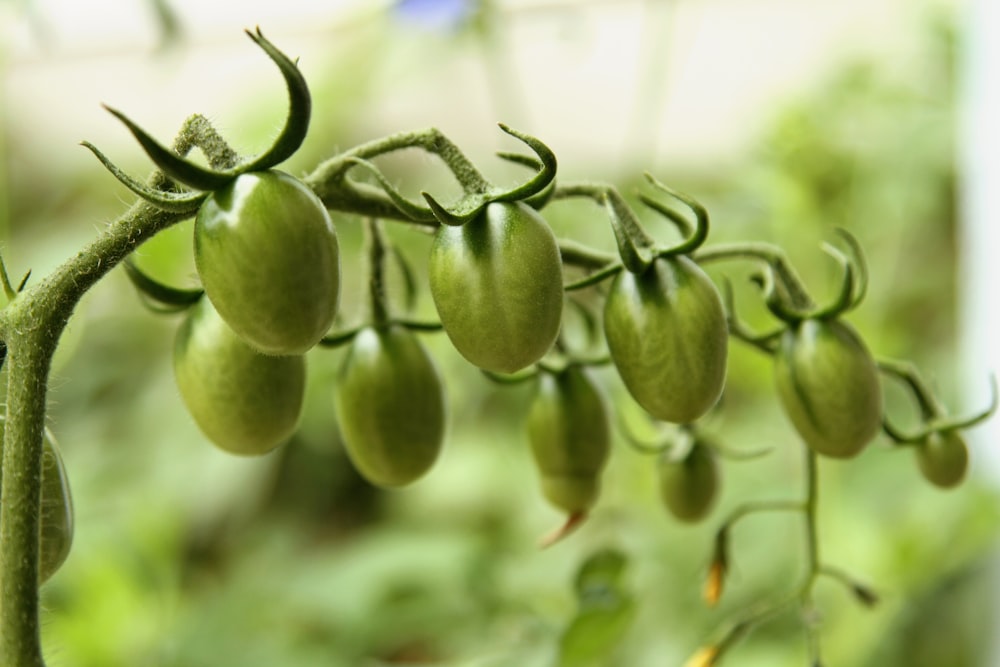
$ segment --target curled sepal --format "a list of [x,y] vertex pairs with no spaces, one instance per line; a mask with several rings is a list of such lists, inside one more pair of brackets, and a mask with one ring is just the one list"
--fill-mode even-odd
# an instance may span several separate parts
[[604,195],[603,199],[615,237],[622,263],[625,269],[634,274],[641,275],[649,268],[655,258],[653,250],[653,240],[642,227],[632,210],[617,191],[612,188],[608,188]]
[[435,219],[435,214],[432,209],[414,202],[401,193],[385,176],[374,163],[364,159],[355,157],[348,157],[346,162],[364,169],[373,176],[394,205],[405,215],[415,221],[429,221]]
[[308,127],[311,111],[311,100],[307,85],[296,65],[267,40],[258,29],[256,33],[247,32],[251,39],[262,48],[278,66],[284,76],[289,92],[289,113],[285,125],[271,147],[253,159],[228,170],[215,170],[202,167],[180,156],[161,144],[120,111],[107,106],[104,107],[123,123],[130,131],[153,162],[170,178],[196,190],[205,191],[215,191],[221,189],[241,173],[266,170],[291,156],[304,140]]
[[788,324],[794,325],[809,318],[814,309],[806,310],[794,307],[784,290],[780,288],[774,278],[773,268],[769,265],[765,271],[757,273],[751,276],[751,280],[760,288],[763,294],[766,308],[778,319]]
[[107,156],[91,143],[84,141],[82,145],[90,150],[113,176],[127,188],[142,199],[162,210],[182,214],[190,214],[195,212],[209,195],[203,192],[170,192],[152,188],[128,175],[113,163]]
[[761,334],[752,331],[748,325],[740,318],[736,309],[734,292],[731,282],[727,277],[723,277],[723,285],[722,294],[726,312],[727,325],[730,335],[772,356],[778,348],[779,340],[785,329],[784,325],[775,331]]
[[[527,182],[506,191],[482,183],[476,186],[484,189],[471,189],[465,185],[465,194],[449,208],[444,207],[431,194],[424,192],[422,194],[434,216],[441,224],[449,226],[461,226],[476,218],[488,204],[499,202],[529,202],[537,206],[536,196],[544,192],[554,181],[557,165],[555,154],[546,145],[536,138],[500,124],[501,130],[527,144],[537,155],[539,168],[536,174]],[[517,160],[521,164],[528,164],[529,158]],[[388,196],[393,197],[393,193],[387,190]],[[379,180],[385,187],[384,179]]]
[[199,301],[205,292],[201,289],[186,289],[171,287],[154,279],[137,267],[131,258],[126,258],[123,263],[126,274],[142,298],[144,303],[154,312],[167,313],[179,312],[187,309]]
[[[695,216],[696,221],[693,230],[686,234],[687,238],[677,245],[660,251],[656,254],[661,257],[682,254],[688,254],[698,249],[708,237],[709,229],[709,217],[706,209],[697,201],[691,197],[675,190],[657,180],[651,174],[646,173],[645,178],[656,189],[678,200],[690,209]],[[691,227],[688,223],[673,210],[645,196],[640,196],[643,203],[665,216],[680,227],[683,233]]]
[[828,306],[819,309],[811,316],[817,318],[836,318],[853,308],[856,302],[856,284],[855,269],[853,263],[836,248],[828,244],[823,244],[822,249],[840,264],[844,272],[839,293]]
[[[536,194],[520,200],[537,211],[543,209],[551,200],[555,192],[555,179],[552,179],[548,185]],[[504,152],[498,152],[497,156],[507,161],[537,170],[543,170],[543,163],[535,157],[516,153]]]
[[[996,376],[990,375],[991,400],[988,407],[974,414],[962,417],[948,417],[943,414],[935,414],[925,421],[921,428],[911,434],[906,434],[891,425],[887,417],[883,419],[883,429],[890,438],[898,444],[918,444],[924,442],[926,438],[936,433],[943,433],[951,431],[958,431],[974,427],[993,416],[1000,405],[1000,395],[998,391]],[[934,408],[936,409],[943,413],[943,408]]]
[[848,251],[847,257],[853,268],[855,281],[854,291],[848,311],[858,307],[866,296],[869,282],[869,274],[867,262],[862,248],[859,242],[850,232],[843,228],[836,228],[836,232],[845,243]]
[[268,169],[282,162],[292,156],[302,144],[307,134],[311,113],[311,98],[307,83],[296,64],[264,37],[258,26],[255,33],[247,30],[246,34],[265,52],[278,67],[286,82],[289,98],[289,112],[284,126],[270,148],[242,167],[240,171],[255,171]]
[[522,141],[535,152],[540,162],[541,167],[532,179],[515,188],[493,197],[491,201],[521,201],[539,194],[552,184],[556,176],[557,162],[555,154],[542,142],[536,138],[513,129],[502,123],[498,125],[502,131]]

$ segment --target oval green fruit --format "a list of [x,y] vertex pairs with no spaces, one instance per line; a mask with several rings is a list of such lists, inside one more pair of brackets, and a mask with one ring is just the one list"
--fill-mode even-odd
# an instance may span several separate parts
[[471,363],[485,370],[501,373],[513,373],[537,361],[550,349],[559,331],[563,305],[561,257],[554,236],[545,221],[532,209],[523,203],[495,202],[488,205],[476,218],[459,227],[442,225],[435,235],[428,266],[431,293],[443,326],[456,349]]
[[697,522],[706,516],[711,510],[718,496],[720,481],[720,473],[715,453],[707,446],[696,442],[685,457],[679,461],[672,461],[666,453],[658,462],[659,488],[661,500],[670,513],[679,520],[686,522]]
[[261,455],[283,443],[294,433],[301,410],[305,387],[305,362],[303,356],[270,356],[256,351],[232,331],[206,299],[201,299],[178,330],[174,351],[174,369],[176,382],[184,403],[200,429],[214,444],[231,453],[243,455]]
[[338,308],[340,278],[339,247],[334,227],[323,204],[309,188],[288,174],[274,170],[241,174],[223,189],[212,194],[199,209],[195,223],[194,242],[196,267],[207,295],[228,325],[254,348],[267,354],[292,355],[303,353],[312,347],[328,332]]
[[776,355],[775,374],[778,394],[785,412],[803,440],[817,453],[834,458],[848,458],[857,455],[882,427],[882,396],[878,370],[874,359],[862,340],[850,325],[838,320],[808,319],[788,328],[783,335]]
[[610,446],[610,428],[606,405],[599,391],[581,367],[572,365],[559,373],[542,373],[539,389],[529,412],[527,425],[532,454],[540,475],[543,494],[555,506],[571,514],[586,511],[597,501],[600,488],[600,476],[609,454]]
[[[74,511],[68,478],[59,448],[48,429],[45,429],[43,441],[40,502],[39,549],[38,580],[40,585],[48,580],[61,566],[68,556],[71,549],[74,532]],[[0,415],[0,442],[4,439],[5,427],[4,418]],[[0,470],[0,481],[2,481],[2,470]]]
[[916,454],[919,468],[924,478],[932,484],[941,488],[951,488],[960,484],[965,477],[968,466],[968,448],[961,434],[955,430],[930,433],[925,440],[916,445]]
[[611,357],[626,387],[635,400],[655,418],[675,423],[687,423],[695,421],[713,407],[721,395],[725,380],[728,351],[728,331],[725,313],[718,291],[706,274],[690,258],[679,256],[656,259],[644,274],[638,275],[624,270],[616,276],[606,300],[604,312],[604,328]]
[[360,474],[373,484],[383,487],[399,487],[415,481],[430,469],[439,455],[444,437],[446,419],[443,386],[432,360],[414,333],[400,326],[390,326],[383,328],[365,328],[356,335],[343,362],[335,392],[336,412],[347,453]]

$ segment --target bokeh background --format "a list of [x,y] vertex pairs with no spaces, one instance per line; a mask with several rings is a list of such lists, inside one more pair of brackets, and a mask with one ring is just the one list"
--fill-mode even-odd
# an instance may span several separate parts
[[[850,318],[879,356],[914,360],[956,413],[973,411],[988,403],[990,370],[996,368],[995,277],[997,213],[990,201],[998,147],[989,82],[1000,18],[987,0],[483,0],[208,2],[201,0],[0,0],[0,248],[13,275],[44,276],[125,209],[132,198],[77,142],[87,138],[132,174],[145,174],[151,166],[127,133],[99,104],[112,104],[167,141],[190,113],[207,114],[237,149],[249,154],[266,145],[284,118],[285,92],[276,70],[241,32],[255,26],[299,62],[315,97],[310,137],[284,168],[302,174],[340,149],[399,130],[438,126],[499,183],[524,176],[492,155],[518,147],[495,128],[498,120],[543,138],[559,156],[561,181],[611,181],[632,197],[645,170],[700,199],[713,215],[712,241],[764,240],[782,245],[820,299],[834,293],[835,271],[819,248],[842,226],[866,248],[873,278],[868,299]],[[561,519],[541,498],[522,423],[533,389],[492,385],[451,350],[443,334],[426,338],[447,380],[451,416],[447,444],[437,468],[410,489],[375,491],[353,473],[340,445],[331,398],[341,352],[311,352],[308,403],[300,431],[288,445],[255,461],[227,456],[205,441],[184,411],[172,381],[171,348],[178,317],[158,317],[144,308],[119,269],[90,292],[70,324],[52,375],[50,424],[62,447],[75,498],[78,528],[71,558],[43,590],[45,649],[53,667],[398,665],[539,666],[558,664],[559,641],[577,612],[572,579],[590,553],[612,547],[628,558],[621,586],[632,600],[625,634],[570,665],[678,666],[734,614],[790,589],[803,562],[802,523],[786,515],[754,517],[735,530],[731,576],[719,608],[706,610],[699,597],[715,529],[726,512],[747,499],[797,498],[802,486],[799,449],[773,398],[769,361],[734,343],[726,400],[707,428],[716,439],[735,449],[772,448],[767,458],[725,462],[723,497],[704,525],[680,526],[657,501],[655,462],[617,441],[600,503],[588,524],[564,543],[540,552],[535,541]],[[903,666],[956,667],[1000,664],[993,646],[997,512],[995,426],[971,432],[973,471],[962,488],[944,493],[922,482],[912,456],[880,439],[854,461],[822,463],[821,534],[823,555],[878,589],[882,604],[864,610],[837,585],[818,586],[825,664],[841,667]],[[779,667],[807,664],[801,620],[789,613],[759,628],[730,654],[732,665]],[[166,282],[195,284],[189,222],[141,247],[137,262]],[[546,211],[556,233],[611,250],[611,232],[597,207],[564,203]],[[443,169],[430,158],[406,154],[379,163],[408,191],[456,192]],[[336,221],[346,255],[343,324],[358,321],[363,282],[358,221],[344,216]],[[767,319],[740,265],[726,265],[746,319],[762,326]],[[393,225],[389,235],[417,267],[429,248],[427,236]],[[619,411],[638,414],[611,371],[599,374]],[[916,419],[898,387],[887,387],[889,408],[904,425]],[[425,290],[417,310],[434,314]]]

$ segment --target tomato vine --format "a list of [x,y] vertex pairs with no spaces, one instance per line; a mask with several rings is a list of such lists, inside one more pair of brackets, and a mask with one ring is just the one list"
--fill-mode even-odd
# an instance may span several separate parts
[[[875,591],[822,560],[817,530],[818,466],[822,457],[850,458],[883,432],[894,446],[914,448],[921,473],[935,486],[955,487],[966,475],[968,452],[961,433],[993,415],[998,402],[969,417],[952,418],[909,363],[877,359],[843,317],[865,297],[868,275],[859,243],[844,231],[829,252],[845,274],[834,302],[819,307],[780,247],[758,242],[709,245],[709,214],[700,203],[649,176],[639,201],[678,229],[683,241],[664,247],[646,232],[631,206],[612,185],[556,183],[557,157],[539,139],[500,125],[532,153],[499,155],[533,173],[511,189],[492,185],[450,140],[436,129],[395,134],[357,146],[327,160],[301,179],[273,170],[306,139],[311,107],[308,87],[297,66],[258,31],[247,34],[278,67],[289,93],[289,117],[271,148],[247,160],[238,155],[201,115],[191,116],[168,149],[121,112],[112,109],[158,168],[144,183],[125,173],[94,145],[84,144],[139,200],[91,243],[48,276],[14,287],[0,262],[8,304],[0,313],[0,339],[8,385],[3,441],[0,528],[0,661],[16,667],[44,667],[39,635],[39,585],[60,563],[73,529],[69,490],[45,428],[48,376],[60,336],[83,294],[121,262],[137,288],[156,310],[189,311],[178,336],[175,367],[180,394],[208,439],[236,454],[260,454],[282,444],[297,424],[307,350],[349,345],[334,400],[349,455],[362,474],[376,485],[389,487],[412,483],[436,462],[445,437],[446,409],[441,379],[418,335],[443,329],[463,357],[503,384],[538,378],[539,389],[525,423],[545,498],[569,515],[557,538],[577,527],[597,501],[615,419],[585,367],[611,362],[627,390],[656,424],[676,424],[674,435],[651,446],[620,428],[637,451],[656,458],[661,501],[677,519],[694,522],[708,516],[723,480],[719,459],[732,454],[704,436],[698,423],[723,395],[729,341],[736,338],[775,358],[777,395],[803,444],[805,491],[800,500],[750,500],[728,515],[717,532],[705,588],[706,602],[714,605],[724,592],[735,525],[760,512],[794,512],[803,516],[807,570],[799,585],[788,596],[750,610],[692,657],[691,666],[716,665],[741,637],[788,606],[799,606],[813,664],[820,663],[819,632],[811,621],[813,584],[823,576],[842,582],[863,605],[877,602]],[[393,256],[400,262],[410,304],[416,289],[409,268],[384,237],[379,219],[411,225],[434,233],[428,280],[440,322],[418,322],[396,313],[386,294],[382,265]],[[337,236],[328,212],[363,215],[369,235],[369,319],[354,328],[331,332],[341,287]],[[163,229],[194,216],[196,257],[204,289],[182,290],[162,284],[127,260],[134,250]],[[462,188],[462,196],[446,206],[426,192],[421,203],[405,197],[373,161],[383,155],[413,147],[440,158]],[[554,236],[542,214],[547,205],[578,196],[602,206],[617,244],[616,255]],[[754,262],[762,298],[777,323],[775,330],[756,334],[740,320],[728,283],[719,289],[702,267],[734,259]],[[910,434],[895,428],[881,401],[883,375],[905,384],[920,412],[921,424]],[[611,563],[601,591],[615,593],[615,624],[630,619],[634,601],[618,587],[621,557],[608,551],[593,561]],[[574,350],[561,333],[567,303],[578,310],[596,353]],[[602,317],[571,298],[586,289],[603,299]],[[41,503],[53,494],[66,497],[55,523]],[[592,591],[581,584],[581,614],[592,612]],[[207,157],[208,168],[186,159],[197,148]],[[565,267],[584,274],[567,283]],[[267,396],[277,386],[285,403]]]

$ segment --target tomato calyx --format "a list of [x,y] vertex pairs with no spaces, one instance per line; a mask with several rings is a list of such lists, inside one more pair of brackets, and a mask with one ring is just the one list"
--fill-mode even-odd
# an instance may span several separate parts
[[130,281],[141,297],[143,304],[153,312],[165,314],[180,312],[196,304],[204,294],[204,289],[187,289],[172,287],[155,279],[138,267],[133,259],[129,257],[124,260],[122,264]]
[[449,207],[442,206],[430,193],[422,192],[426,206],[410,200],[395,187],[376,165],[368,159],[356,155],[345,158],[349,164],[364,168],[376,181],[395,206],[409,218],[424,221],[433,220],[440,224],[450,226],[461,226],[474,219],[490,204],[496,202],[513,202],[527,200],[538,207],[539,201],[538,196],[550,196],[545,194],[554,181],[557,165],[555,154],[542,142],[533,136],[520,132],[501,123],[499,127],[504,132],[520,140],[535,152],[537,157],[526,156],[504,152],[500,154],[500,158],[536,169],[536,173],[528,181],[509,189],[499,188],[491,184],[457,151],[442,151],[440,155],[457,179],[464,192],[463,196]]
[[[289,97],[289,112],[282,130],[269,148],[253,158],[225,168],[206,168],[198,165],[164,146],[120,111],[105,105],[105,109],[124,124],[157,167],[171,180],[195,190],[195,192],[172,192],[148,186],[129,176],[116,166],[100,151],[87,141],[83,143],[121,183],[148,202],[164,210],[181,213],[194,213],[205,199],[208,193],[222,189],[240,174],[267,170],[290,157],[301,145],[307,133],[311,112],[311,98],[307,84],[296,64],[264,37],[259,28],[254,32],[246,31],[247,35],[257,44],[278,67],[285,81]],[[221,147],[221,151],[232,154],[228,147]]]

